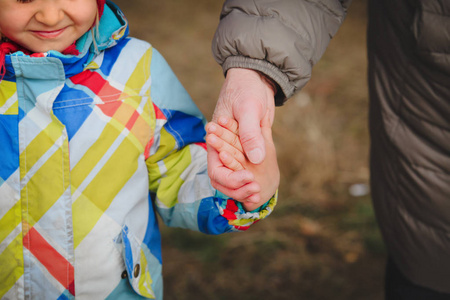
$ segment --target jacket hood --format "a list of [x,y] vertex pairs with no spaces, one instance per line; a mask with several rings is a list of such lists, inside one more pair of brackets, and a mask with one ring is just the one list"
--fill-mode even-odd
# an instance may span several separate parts
[[[116,45],[121,40],[127,38],[129,31],[128,22],[120,9],[112,1],[106,1],[102,15],[98,27],[98,31],[94,29],[87,32],[79,39],[76,42],[76,47],[79,52],[79,55],[66,55],[57,51],[51,50],[41,55],[34,54],[33,57],[24,53],[22,50],[5,56],[5,61],[6,73],[4,79],[14,81],[15,73],[12,62],[16,57],[27,56],[31,59],[56,58],[62,62],[65,70],[66,78],[82,72],[85,68],[98,68],[98,64],[91,64],[96,56],[98,56],[103,51]],[[95,44],[93,39],[95,35]]]
[[97,2],[99,17],[101,17],[102,16],[105,4],[106,1],[104,0],[97,0]]

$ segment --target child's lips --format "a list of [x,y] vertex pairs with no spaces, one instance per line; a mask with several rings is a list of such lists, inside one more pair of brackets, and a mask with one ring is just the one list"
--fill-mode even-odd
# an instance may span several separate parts
[[49,31],[32,31],[34,34],[42,38],[49,39],[55,38],[62,34],[66,28],[63,28],[61,29]]

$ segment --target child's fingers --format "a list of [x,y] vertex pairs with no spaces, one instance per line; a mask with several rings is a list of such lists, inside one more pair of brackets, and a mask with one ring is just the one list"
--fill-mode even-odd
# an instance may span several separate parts
[[218,124],[227,129],[233,133],[237,135],[238,135],[238,124],[236,120],[223,116],[222,116],[218,118]]
[[261,199],[261,195],[260,193],[256,193],[250,196],[245,199],[245,203],[249,205],[260,204]]
[[[236,133],[234,133],[228,129],[220,126],[219,125],[213,122],[211,122],[206,125],[206,130],[208,134],[214,134],[227,143],[231,145],[241,152],[243,152],[242,146]],[[230,129],[234,129],[234,125],[233,127]]]
[[230,169],[236,171],[243,170],[244,168],[241,163],[237,160],[231,155],[227,152],[225,151],[223,151],[219,153],[219,157],[224,166],[225,166]]
[[[212,186],[216,189],[220,191],[224,194],[231,198],[232,198],[237,201],[242,202],[246,201],[247,198],[256,193],[256,194],[260,192],[261,190],[260,186],[255,182],[252,182],[245,185],[239,188],[235,189],[231,189],[223,186],[216,182],[212,182]],[[253,206],[253,203],[249,204]]]
[[206,137],[206,142],[219,153],[223,152],[227,152],[236,159],[239,163],[243,164],[245,162],[245,158],[244,154],[234,147],[214,134],[208,134]]
[[248,211],[252,211],[258,208],[263,204],[261,203],[260,202],[261,198],[260,198],[259,194],[254,194],[242,201],[243,205],[247,212]]

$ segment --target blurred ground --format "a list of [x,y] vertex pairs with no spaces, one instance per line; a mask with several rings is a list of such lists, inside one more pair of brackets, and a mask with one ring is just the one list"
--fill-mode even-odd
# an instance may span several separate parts
[[[343,299],[382,299],[382,293],[385,252],[372,211],[370,195],[351,196],[348,189],[355,184],[367,185],[369,178],[368,165],[367,98],[365,37],[366,25],[366,0],[354,0],[347,18],[322,59],[316,66],[310,83],[284,106],[277,109],[273,130],[282,174],[279,203],[274,213],[266,220],[258,224],[245,233],[211,237],[188,231],[162,227],[165,286],[165,299],[236,299],[277,299]],[[131,24],[131,35],[147,40],[163,54],[206,117],[210,119],[223,79],[222,71],[212,58],[210,47],[222,4],[221,0],[121,0],[115,2],[123,9]]]

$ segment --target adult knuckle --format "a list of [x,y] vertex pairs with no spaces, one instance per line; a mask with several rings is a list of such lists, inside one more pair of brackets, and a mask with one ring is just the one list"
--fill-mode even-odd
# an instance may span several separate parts
[[252,143],[257,141],[258,139],[258,134],[255,132],[248,132],[241,134],[240,139],[243,144],[248,143]]

